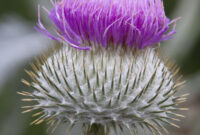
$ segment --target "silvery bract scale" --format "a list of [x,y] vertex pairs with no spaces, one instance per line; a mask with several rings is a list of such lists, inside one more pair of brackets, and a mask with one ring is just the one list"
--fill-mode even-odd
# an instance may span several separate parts
[[92,135],[100,135],[109,134],[110,128],[115,130],[119,129],[123,132],[125,128],[131,131],[129,132],[137,134],[138,128],[147,129],[153,134],[158,134],[167,133],[167,131],[162,124],[168,124],[172,126],[179,127],[173,123],[179,120],[175,117],[185,117],[175,112],[179,110],[187,110],[184,108],[178,108],[177,105],[185,101],[186,94],[179,97],[175,96],[183,82],[180,82],[180,78],[175,77],[178,71],[174,66],[166,61],[160,59],[158,52],[153,48],[146,48],[142,50],[126,49],[120,47],[116,48],[112,47],[108,48],[93,48],[89,51],[81,51],[65,46],[55,51],[48,59],[46,55],[41,59],[36,61],[36,65],[31,65],[34,71],[26,71],[34,81],[30,82],[23,80],[25,84],[33,88],[33,91],[27,92],[26,90],[18,93],[27,97],[22,101],[34,101],[31,106],[24,106],[23,108],[28,109],[23,113],[32,111],[37,112],[32,116],[37,116],[37,119],[31,123],[34,124],[40,124],[45,120],[51,129],[64,122],[70,123],[70,130],[76,123],[82,123],[85,128],[85,134]]

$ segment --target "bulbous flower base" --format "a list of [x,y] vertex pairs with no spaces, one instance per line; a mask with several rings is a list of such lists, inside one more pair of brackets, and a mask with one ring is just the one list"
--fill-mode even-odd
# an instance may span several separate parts
[[33,80],[34,82],[22,81],[27,85],[33,88],[33,92],[19,92],[20,95],[29,96],[22,101],[36,101],[34,105],[22,107],[28,109],[24,112],[39,111],[33,116],[40,116],[31,124],[39,124],[45,120],[51,127],[55,127],[61,123],[67,122],[71,124],[70,128],[77,123],[82,123],[87,126],[85,135],[107,135],[110,128],[116,129],[117,128],[121,129],[126,128],[133,132],[137,132],[138,126],[148,130],[154,134],[160,134],[167,131],[162,125],[164,123],[177,127],[179,127],[172,122],[175,120],[174,116],[178,116],[182,117],[183,116],[174,112],[178,110],[186,110],[183,108],[177,108],[177,104],[184,102],[186,94],[179,97],[175,96],[183,82],[180,82],[178,78],[176,80],[175,75],[178,70],[174,69],[170,71],[172,69],[172,65],[170,65],[160,59],[157,51],[152,48],[146,48],[142,50],[137,50],[117,47],[103,48],[93,48],[89,51],[81,51],[65,46],[56,51],[48,58],[45,57],[36,61],[37,65],[32,65],[34,71],[27,71]]

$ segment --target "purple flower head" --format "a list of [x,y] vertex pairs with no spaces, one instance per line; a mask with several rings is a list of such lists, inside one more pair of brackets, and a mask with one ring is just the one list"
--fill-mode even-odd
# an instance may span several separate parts
[[[171,21],[167,18],[165,14],[162,0],[57,0],[57,2],[52,2],[53,6],[53,10],[47,11],[51,21],[55,24],[56,30],[54,35],[47,31],[47,30],[43,25],[40,20],[40,16],[38,17],[39,19],[36,29],[42,33],[53,39],[58,41],[67,43],[73,47],[79,49],[87,50],[91,46],[100,45],[104,47],[111,45],[135,47],[141,49],[147,46],[151,46],[162,41],[166,40],[171,39],[175,33],[175,28],[176,20]],[[174,26],[170,32],[169,28],[169,24],[174,24]]]

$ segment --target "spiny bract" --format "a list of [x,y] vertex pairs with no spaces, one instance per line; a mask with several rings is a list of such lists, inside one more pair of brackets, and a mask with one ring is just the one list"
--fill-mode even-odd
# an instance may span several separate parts
[[[121,48],[109,48],[91,49],[91,51],[81,51],[64,46],[48,58],[44,57],[42,60],[42,65],[39,60],[36,61],[37,65],[32,65],[34,72],[28,70],[27,72],[34,81],[30,82],[23,80],[24,83],[33,88],[33,92],[19,92],[20,95],[29,96],[22,101],[36,101],[35,105],[22,107],[28,109],[24,112],[39,110],[34,116],[41,116],[31,123],[34,124],[39,124],[45,120],[52,127],[64,122],[68,122],[72,125],[77,123],[81,123],[89,127],[87,132],[96,125],[101,125],[98,127],[103,127],[103,132],[107,135],[109,130],[105,130],[109,127],[120,127],[120,129],[127,128],[136,132],[139,126],[150,131],[154,134],[161,134],[162,130],[166,132],[168,131],[161,125],[164,123],[177,127],[179,127],[171,122],[175,120],[174,116],[184,117],[183,116],[173,112],[179,110],[186,110],[182,108],[175,107],[180,103],[185,101],[186,94],[179,97],[173,95],[178,92],[178,89],[183,83],[175,79],[176,69],[172,72],[170,72],[166,62],[162,62],[158,56],[158,54],[154,48],[147,48],[140,51],[134,50],[128,50]],[[102,135],[103,133],[95,133],[98,135]]]

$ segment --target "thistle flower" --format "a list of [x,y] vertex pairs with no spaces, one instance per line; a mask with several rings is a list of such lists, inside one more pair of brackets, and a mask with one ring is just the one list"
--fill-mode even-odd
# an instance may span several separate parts
[[[171,39],[175,32],[175,24],[177,19],[170,21],[165,15],[163,4],[162,0],[61,0],[57,2],[52,2],[53,8],[51,11],[47,11],[50,19],[55,25],[56,29],[55,35],[48,32],[41,22],[39,17],[38,23],[38,27],[35,27],[37,30],[51,38],[60,42],[64,42],[70,45],[75,48],[82,49],[89,49],[90,46],[97,46],[99,45],[104,47],[113,44],[113,45],[135,47],[141,49],[147,46],[151,46],[162,41],[166,40]],[[169,24],[174,24],[173,30],[169,31]]]
[[[51,20],[56,25],[56,35],[50,34],[40,21],[40,15],[36,29],[51,38],[60,42],[64,42],[64,45],[50,55],[50,57],[45,56],[41,59],[36,59],[36,65],[31,64],[33,71],[26,71],[33,81],[31,82],[24,80],[22,82],[31,87],[34,91],[30,92],[23,91],[18,93],[27,97],[22,101],[35,101],[33,105],[25,106],[22,108],[28,109],[23,112],[37,111],[33,116],[38,117],[30,124],[39,124],[46,121],[53,130],[60,124],[66,122],[70,124],[68,130],[78,123],[82,123],[85,128],[85,135],[109,135],[110,130],[123,132],[125,128],[129,130],[131,134],[137,134],[139,129],[148,130],[153,134],[169,133],[163,124],[168,124],[172,126],[179,127],[173,121],[180,121],[175,117],[185,117],[175,111],[188,110],[185,108],[178,108],[179,104],[185,102],[187,94],[180,96],[175,96],[184,82],[180,82],[180,77],[176,77],[178,69],[167,61],[160,58],[159,51],[154,48],[149,47],[162,41],[170,39],[175,32],[175,26],[169,33],[169,25],[177,21],[171,21],[166,17],[163,8],[162,0],[90,0],[86,1],[82,0],[61,0],[56,3],[52,2],[54,8],[48,13]],[[90,51],[82,51],[78,49],[90,49]]]

